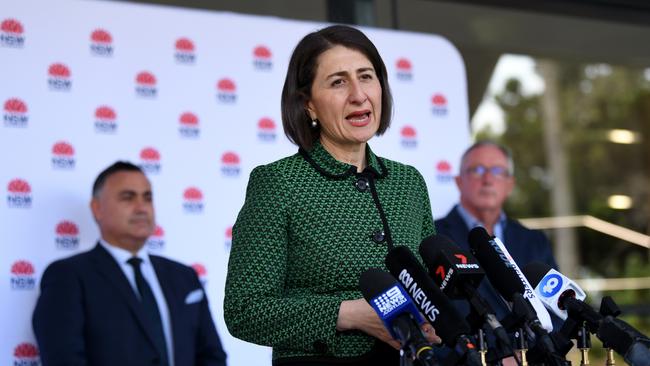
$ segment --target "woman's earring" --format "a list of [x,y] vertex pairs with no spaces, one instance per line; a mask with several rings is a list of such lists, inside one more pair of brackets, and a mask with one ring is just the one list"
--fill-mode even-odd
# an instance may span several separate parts
[[313,128],[317,128],[318,126],[318,119],[313,119],[311,123],[311,127]]

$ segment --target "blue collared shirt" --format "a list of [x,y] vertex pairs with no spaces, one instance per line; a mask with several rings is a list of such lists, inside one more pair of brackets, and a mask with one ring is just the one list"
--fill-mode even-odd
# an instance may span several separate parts
[[[486,228],[484,223],[483,223],[472,215],[460,204],[456,205],[456,209],[470,230],[473,228],[478,226]],[[504,236],[504,232],[507,222],[507,218],[504,212],[502,210],[494,227],[493,235],[497,237],[502,241],[505,242]]]
[[[170,316],[167,304],[159,282],[148,253],[144,247],[137,252],[136,256],[142,259],[141,270],[143,276],[149,285],[155,297],[160,314],[166,343],[169,362],[169,366],[174,366],[174,355]],[[98,241],[111,255],[118,264],[138,298],[140,297],[135,280],[135,275],[133,267],[127,261],[134,255],[126,250],[110,244],[102,238]]]

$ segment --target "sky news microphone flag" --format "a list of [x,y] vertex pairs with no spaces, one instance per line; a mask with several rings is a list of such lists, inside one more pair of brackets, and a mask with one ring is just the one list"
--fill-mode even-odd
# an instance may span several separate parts
[[[3,156],[0,183],[4,197],[0,202],[0,268],[5,278],[0,287],[0,321],[0,364],[23,364],[38,361],[38,350],[29,324],[42,272],[51,261],[87,250],[95,244],[99,234],[88,207],[92,182],[100,170],[117,160],[129,160],[143,167],[152,183],[159,227],[146,245],[153,252],[194,266],[204,284],[230,365],[270,365],[270,350],[229,336],[222,315],[223,292],[232,226],[243,201],[250,170],[298,151],[284,136],[280,114],[280,96],[290,54],[300,38],[326,24],[253,16],[107,1],[4,1],[0,9],[0,57],[5,72],[0,73],[0,104],[2,108],[0,147]],[[415,166],[426,179],[435,217],[443,215],[459,198],[453,181],[460,155],[470,141],[465,71],[461,57],[453,45],[440,36],[364,28],[386,62],[395,108],[392,125],[385,135],[369,142],[376,154]]]

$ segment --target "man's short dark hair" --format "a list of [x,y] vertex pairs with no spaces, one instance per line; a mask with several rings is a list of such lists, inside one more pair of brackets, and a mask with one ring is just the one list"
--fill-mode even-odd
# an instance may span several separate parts
[[310,150],[314,142],[320,138],[320,127],[311,128],[311,119],[306,110],[306,104],[311,98],[311,88],[315,77],[318,57],[324,52],[338,45],[361,52],[372,63],[382,89],[382,96],[381,100],[382,112],[377,135],[383,134],[389,126],[392,115],[392,97],[388,83],[386,67],[374,44],[360,31],[352,27],[341,25],[333,25],[307,35],[300,41],[294,50],[290,60],[282,93],[281,102],[282,120],[285,133],[289,140],[304,149]]
[[92,196],[97,197],[103,188],[108,177],[122,171],[139,172],[144,174],[141,168],[127,161],[117,161],[105,169],[99,174],[95,180],[92,190]]

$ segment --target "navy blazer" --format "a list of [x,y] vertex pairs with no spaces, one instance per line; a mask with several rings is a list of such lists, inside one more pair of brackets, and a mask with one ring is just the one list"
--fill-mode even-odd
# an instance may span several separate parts
[[[99,243],[92,250],[49,264],[41,280],[41,292],[33,314],[33,327],[43,365],[141,366],[158,364],[160,360],[153,338],[144,325],[146,320],[134,291],[116,261]],[[223,350],[211,316],[205,294],[199,301],[186,303],[187,294],[202,287],[196,274],[192,268],[152,254],[150,258],[159,281],[169,309],[174,351],[175,366],[196,365],[225,365],[226,355]]]
[[[515,262],[522,268],[532,261],[541,261],[557,269],[556,261],[553,256],[552,249],[549,241],[543,232],[526,228],[516,221],[511,219],[507,219],[502,240]],[[455,206],[444,218],[435,221],[437,233],[448,237],[457,245],[469,252],[468,235],[470,230]],[[486,276],[479,286],[479,294],[487,301],[494,311],[498,319],[503,319],[509,312],[505,303],[494,288]],[[469,304],[464,300],[454,300],[453,304],[463,317],[467,316],[470,312]],[[551,315],[555,328],[558,323],[559,319]]]

